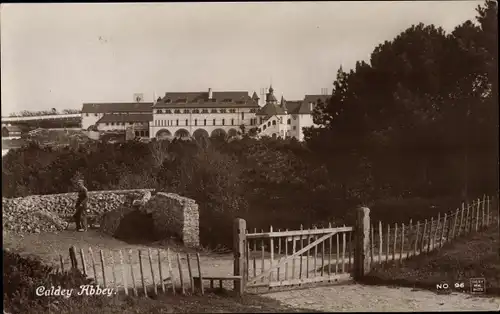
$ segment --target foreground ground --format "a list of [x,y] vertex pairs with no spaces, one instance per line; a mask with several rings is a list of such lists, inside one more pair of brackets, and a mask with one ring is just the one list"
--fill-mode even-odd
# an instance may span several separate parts
[[[213,295],[201,296],[178,296],[164,295],[155,300],[143,298],[136,299],[119,297],[99,304],[89,299],[90,304],[74,304],[70,311],[61,307],[56,310],[62,313],[68,313],[72,311],[85,312],[90,306],[102,313],[147,313],[198,312],[279,312],[326,311],[426,311],[467,310],[500,310],[500,298],[488,298],[471,296],[463,294],[439,295],[432,291],[415,289],[364,285],[348,283],[342,285],[318,287],[308,289],[271,292],[261,296],[248,295],[241,299],[236,299]],[[132,245],[103,235],[95,231],[87,233],[64,232],[57,234],[35,234],[22,236],[4,233],[4,247],[18,251],[39,256],[47,262],[57,262],[57,254],[67,252],[70,245],[91,246],[96,249],[107,249],[111,248],[115,250],[146,249],[152,246]],[[482,235],[478,234],[447,249],[445,262],[449,263],[451,255],[458,261],[464,256],[470,257],[470,253],[481,254],[488,251],[485,246],[493,246],[498,237],[495,238],[495,230],[489,230]],[[431,266],[422,268],[422,262],[407,262],[402,269],[388,267],[384,273],[388,275],[391,271],[395,277],[400,272],[410,280],[413,266],[435,271],[429,273],[426,278],[431,278],[430,273],[439,274],[439,268],[443,267],[441,253],[437,252],[428,256],[417,257],[428,261]],[[231,256],[202,253],[203,264],[223,272],[231,272],[232,265]],[[489,266],[482,264],[477,259],[471,259],[469,264],[456,262],[468,269],[477,263],[500,274],[496,266],[491,266],[492,260],[488,260]],[[465,249],[461,245],[468,246],[468,254],[461,254]],[[171,246],[174,251],[185,251],[177,247]],[[490,239],[493,243],[485,244],[485,239]],[[497,246],[489,248],[493,250]]]
[[500,296],[500,257],[498,251],[500,247],[500,234],[497,226],[493,226],[484,231],[471,234],[464,238],[457,239],[441,249],[406,260],[401,264],[386,264],[374,268],[366,279],[366,283],[378,285],[382,284],[415,287],[434,290],[436,284],[446,282],[450,284],[464,282],[467,290],[471,278],[485,278],[487,287],[486,294]]
[[441,295],[425,290],[418,290],[404,287],[400,288],[396,287],[374,286],[355,284],[345,284],[345,285],[322,287],[265,294],[265,296],[274,299],[294,308],[304,308],[310,310],[318,310],[324,312],[366,312],[429,311],[463,311],[500,310],[500,298],[494,298],[474,297],[466,294],[456,293],[449,295]]

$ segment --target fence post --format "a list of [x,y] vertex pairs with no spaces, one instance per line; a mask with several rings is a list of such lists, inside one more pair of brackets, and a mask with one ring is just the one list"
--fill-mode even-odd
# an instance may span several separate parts
[[234,276],[242,276],[242,280],[234,280],[234,288],[237,295],[241,296],[245,285],[244,281],[245,263],[245,258],[244,254],[245,250],[246,236],[245,229],[246,231],[246,220],[239,218],[235,218],[233,226],[233,245],[234,261],[233,265],[234,269]]
[[354,274],[354,278],[358,280],[365,276],[370,270],[370,262],[369,258],[370,254],[370,209],[366,207],[357,207],[357,216],[355,228],[356,244],[354,263],[355,265]]

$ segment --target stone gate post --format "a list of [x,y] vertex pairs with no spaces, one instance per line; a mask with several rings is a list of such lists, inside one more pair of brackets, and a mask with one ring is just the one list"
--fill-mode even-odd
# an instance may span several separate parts
[[370,230],[370,209],[366,207],[358,207],[356,210],[356,220],[354,228],[355,234],[355,239],[354,274],[354,279],[358,280],[365,276],[370,270],[370,262],[369,258],[370,254],[370,236],[369,238]]

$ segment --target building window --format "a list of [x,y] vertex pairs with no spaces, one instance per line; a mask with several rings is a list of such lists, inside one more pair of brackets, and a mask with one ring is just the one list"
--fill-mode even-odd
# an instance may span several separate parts
[[250,109],[250,113],[255,113],[256,111],[256,109]]
[[236,113],[236,110],[234,109],[229,109],[229,112],[232,113]]
[[204,119],[204,124],[206,127],[206,119]]
[[276,125],[276,120],[273,120],[272,123],[274,125]]
[[159,109],[159,111],[158,109],[156,113],[158,114],[162,114],[163,113],[161,109]]
[[242,112],[241,115],[241,119],[244,120],[244,112]]
[[290,125],[291,123],[291,119],[287,119],[287,124]]
[[98,115],[98,113],[93,114],[97,117]]
[[113,122],[111,122],[111,125],[114,126],[116,124]]
[[209,112],[208,109],[204,109],[203,108],[202,113],[208,113]]
[[225,119],[222,119],[222,125],[225,125]]
[[135,136],[138,137],[139,137],[139,131],[135,131]]
[[183,109],[185,110],[182,112],[186,113],[190,113],[191,112],[187,109]]
[[231,119],[231,125],[234,125],[234,119]]
[[109,123],[106,123],[106,126],[109,126]]
[[220,109],[220,113],[226,113],[227,112],[226,109]]
[[181,110],[178,109],[174,110],[175,115],[176,114],[179,114],[181,112],[179,111]]
[[90,114],[86,113],[86,117],[90,116],[88,115]]
[[267,126],[270,126],[271,124],[270,120],[267,124]]
[[211,113],[217,113],[217,109],[211,109]]
[[265,124],[263,127],[263,130],[267,130],[265,129],[267,128]]
[[198,114],[199,112],[199,110],[197,109],[195,109],[191,112]]
[[165,110],[165,113],[170,114],[171,114],[171,110]]
[[294,129],[292,130],[296,130],[296,126],[291,127]]
[[179,120],[177,118],[176,123],[177,127],[179,124]]
[[216,125],[216,119],[213,119],[213,125]]
[[188,123],[188,119],[185,120],[185,124],[187,127]]
[[197,126],[197,119],[194,120],[194,125]]
[[171,103],[171,99],[166,99],[165,102],[167,103]]
[[145,136],[148,137],[149,137],[149,131],[147,131],[149,130],[145,131]]

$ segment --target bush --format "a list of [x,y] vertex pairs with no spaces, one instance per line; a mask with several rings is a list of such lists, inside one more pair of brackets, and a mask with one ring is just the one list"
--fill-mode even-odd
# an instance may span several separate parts
[[48,296],[40,297],[36,295],[36,288],[42,286],[48,288],[52,286],[64,288],[76,288],[82,285],[92,283],[80,271],[76,270],[63,273],[55,273],[52,267],[45,265],[38,259],[33,257],[23,257],[18,254],[3,250],[3,273],[4,307],[8,312],[17,313],[41,313],[50,311],[53,303],[61,297],[53,296]]

